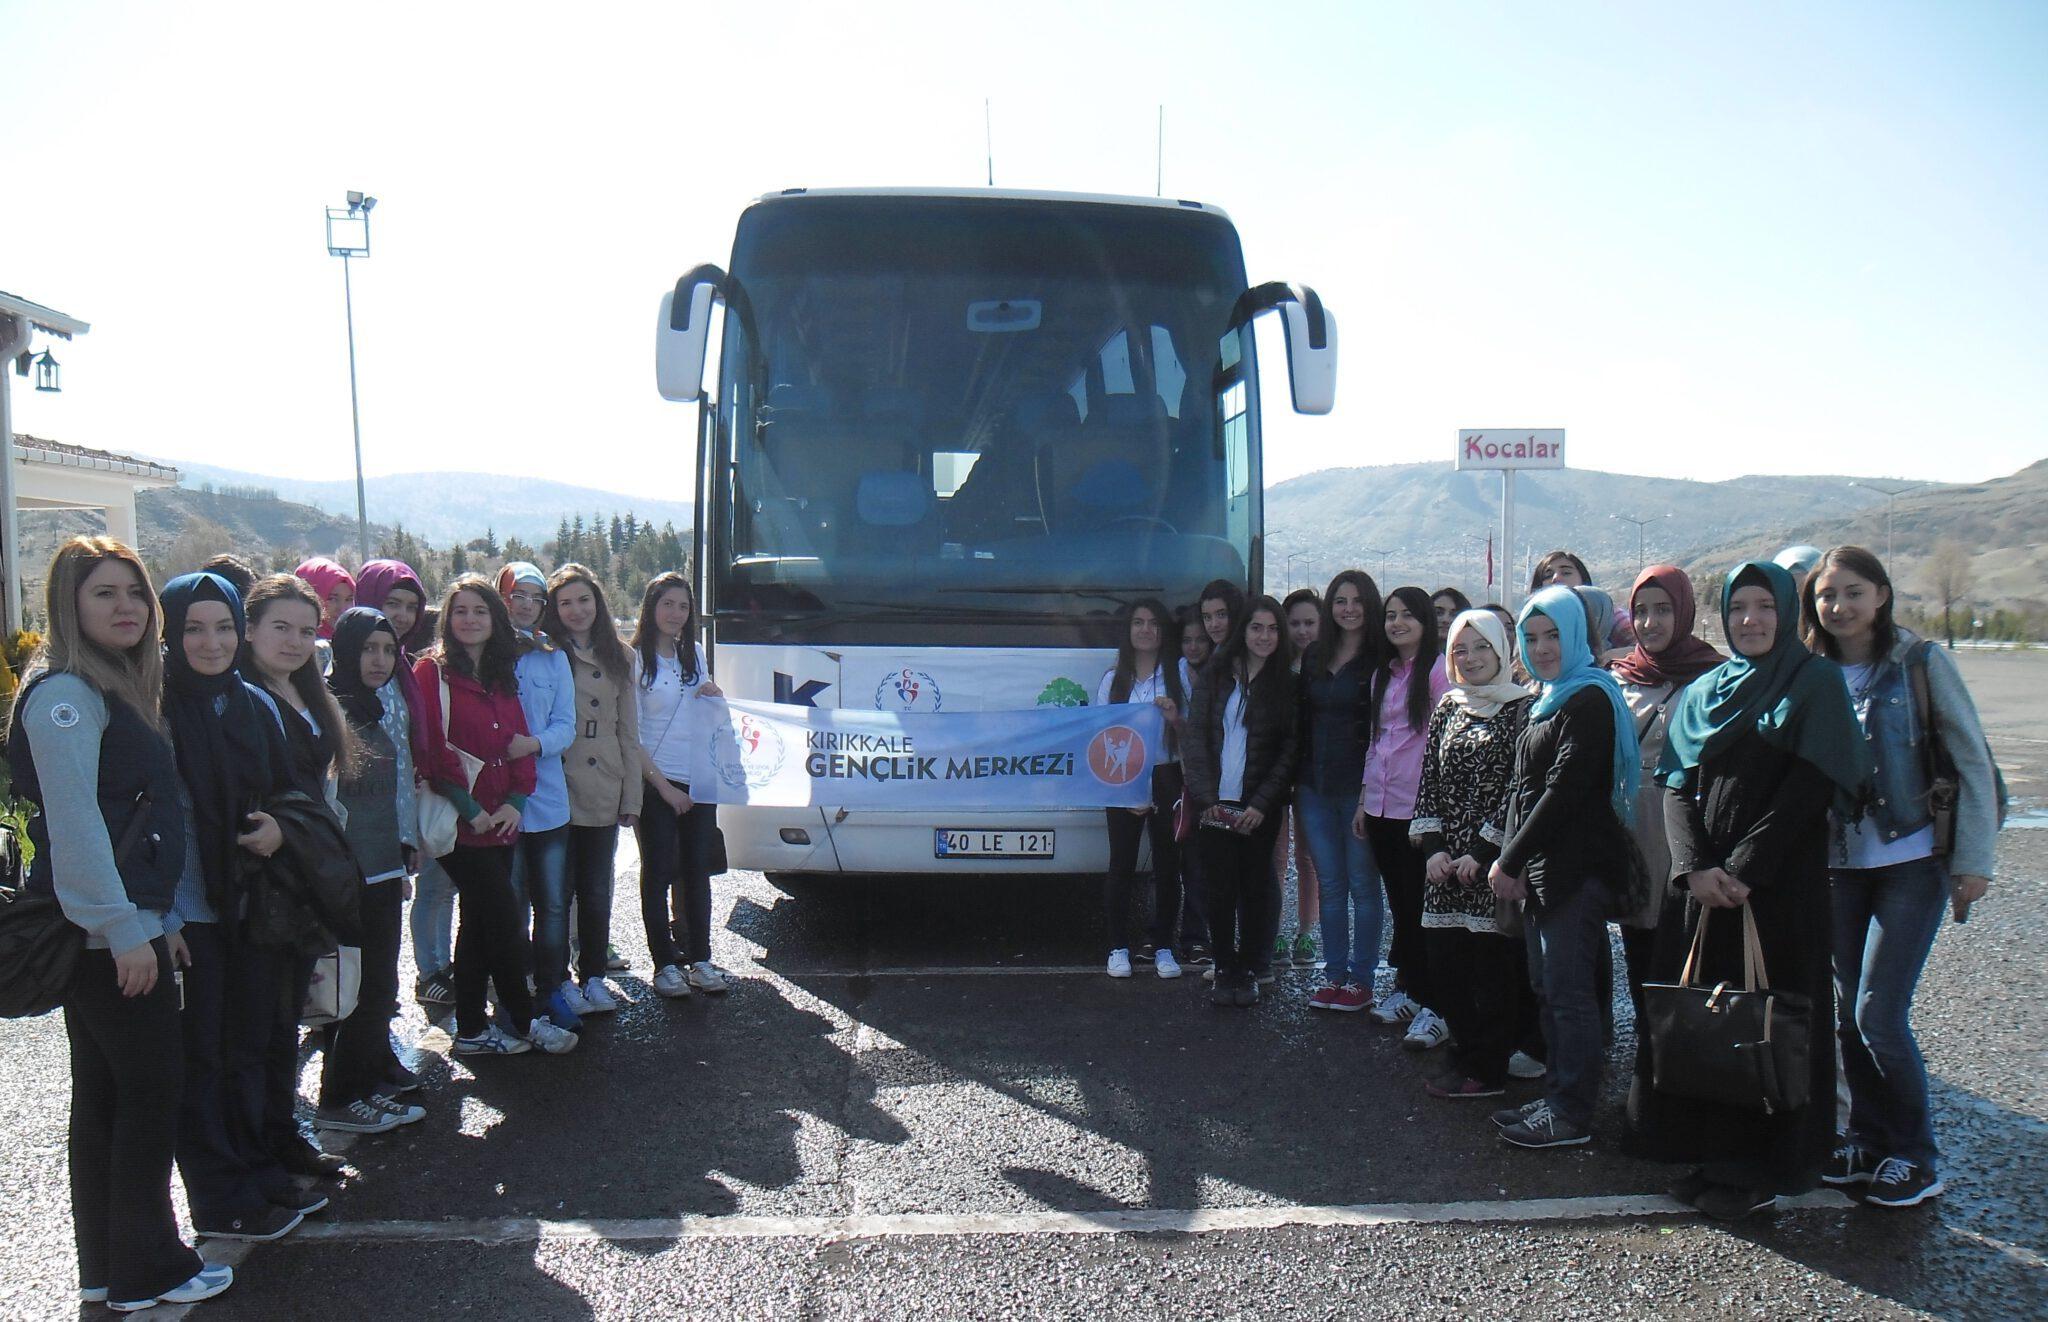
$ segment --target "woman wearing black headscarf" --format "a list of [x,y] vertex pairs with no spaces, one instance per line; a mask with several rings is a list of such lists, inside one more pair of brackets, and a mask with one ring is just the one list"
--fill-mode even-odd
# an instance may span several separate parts
[[344,834],[363,874],[360,992],[352,1015],[328,1028],[317,1124],[343,1132],[378,1133],[426,1118],[424,1109],[399,1099],[401,1089],[418,1086],[418,1078],[402,1067],[391,1047],[389,1029],[397,1010],[398,962],[405,884],[416,833],[410,746],[406,728],[388,720],[384,695],[390,693],[402,650],[393,623],[378,610],[356,606],[340,613],[333,632],[328,684],[359,746],[359,756],[337,776],[336,794],[344,813]]
[[174,904],[190,959],[184,978],[183,1030],[186,1070],[176,1155],[197,1232],[205,1238],[272,1240],[295,1228],[305,1209],[286,1171],[233,1118],[244,1113],[236,1060],[235,1007],[276,991],[240,938],[245,876],[258,858],[274,852],[281,840],[276,823],[257,808],[268,795],[285,787],[283,738],[261,697],[240,679],[234,664],[246,630],[241,597],[223,577],[201,572],[173,579],[163,590],[165,678],[162,707],[173,741],[182,786],[190,802],[185,869]]
[[[1833,991],[1830,897],[1827,863],[1829,809],[1858,813],[1872,765],[1840,668],[1800,644],[1792,575],[1775,564],[1748,562],[1728,575],[1720,604],[1733,657],[1688,684],[1671,715],[1659,776],[1665,787],[1664,814],[1670,846],[1669,879],[1685,898],[1683,923],[1662,923],[1653,973],[1658,982],[1674,982],[1697,931],[1713,910],[1728,910],[1707,931],[1697,981],[1709,985],[1743,977],[1744,905],[1753,916],[1771,988],[1805,994],[1815,1009],[1806,1106],[1772,1115],[1642,1089],[1642,1133],[1657,1156],[1703,1163],[1673,1194],[1717,1219],[1732,1219],[1771,1207],[1776,1197],[1812,1189],[1833,1144],[1834,1056],[1824,1032]],[[1644,1068],[1655,1078],[1654,1048]]]

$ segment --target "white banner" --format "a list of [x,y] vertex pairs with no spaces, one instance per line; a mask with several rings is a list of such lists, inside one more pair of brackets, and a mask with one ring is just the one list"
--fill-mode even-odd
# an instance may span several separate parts
[[967,809],[1137,807],[1150,805],[1150,773],[1164,746],[1164,719],[1159,707],[1143,704],[950,713],[879,712],[702,698],[695,718],[705,736],[694,741],[689,783],[694,800],[783,807],[819,806],[917,810],[938,807]]

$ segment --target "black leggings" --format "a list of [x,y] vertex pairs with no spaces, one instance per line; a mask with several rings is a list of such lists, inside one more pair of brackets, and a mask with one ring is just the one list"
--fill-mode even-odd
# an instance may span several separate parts
[[[646,937],[655,968],[710,960],[710,881],[704,858],[706,836],[715,824],[715,804],[694,804],[686,813],[676,814],[651,785],[644,790],[641,816],[635,829],[640,851],[640,895]],[[689,787],[671,780],[670,785],[687,793]]]
[[1110,949],[1129,949],[1131,894],[1136,878],[1136,861],[1141,838],[1149,832],[1151,843],[1152,918],[1149,935],[1154,947],[1173,948],[1181,901],[1180,854],[1174,835],[1174,805],[1181,795],[1182,775],[1178,763],[1155,766],[1151,781],[1152,811],[1141,815],[1124,808],[1106,808],[1110,858],[1104,886],[1105,915]]
[[512,883],[513,849],[509,846],[458,846],[440,861],[456,887],[460,908],[454,955],[457,1031],[462,1038],[483,1035],[489,1023],[487,987],[495,982],[501,1019],[514,1033],[524,1038],[531,1030],[533,1007],[526,980],[529,954],[523,899]]
[[361,898],[362,939],[360,948],[361,978],[358,999],[352,1015],[324,1030],[325,1050],[320,1096],[321,1106],[340,1106],[389,1089],[387,1078],[397,1061],[390,1042],[390,1026],[397,1013],[398,958],[402,932],[403,882],[395,878],[364,886]]
[[578,943],[577,974],[581,982],[603,977],[607,971],[615,860],[619,827],[615,824],[599,827],[569,826],[567,872]]
[[1364,819],[1367,839],[1384,882],[1390,911],[1392,934],[1388,962],[1397,972],[1397,985],[1420,1005],[1433,1008],[1428,949],[1421,934],[1425,884],[1425,861],[1409,841],[1410,820],[1375,817],[1369,814]]
[[1271,900],[1275,885],[1270,858],[1283,815],[1277,812],[1249,834],[1208,826],[1196,827],[1196,844],[1201,853],[1205,904],[1218,979],[1255,976],[1269,958],[1278,908]]

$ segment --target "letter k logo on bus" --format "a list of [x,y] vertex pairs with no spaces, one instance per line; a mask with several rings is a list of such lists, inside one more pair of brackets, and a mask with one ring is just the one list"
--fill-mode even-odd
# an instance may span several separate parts
[[1089,744],[1087,760],[1090,769],[1097,779],[1108,785],[1117,786],[1128,784],[1147,771],[1147,749],[1143,737],[1133,728],[1118,725],[1110,727],[1098,733]]
[[816,697],[831,686],[828,681],[807,680],[798,685],[794,676],[778,670],[773,673],[774,694],[773,701],[778,704],[817,707]]

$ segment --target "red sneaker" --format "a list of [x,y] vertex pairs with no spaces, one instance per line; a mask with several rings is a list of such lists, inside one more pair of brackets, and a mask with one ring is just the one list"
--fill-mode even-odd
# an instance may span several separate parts
[[1364,987],[1357,983],[1347,983],[1337,994],[1333,1002],[1328,1008],[1342,1012],[1358,1012],[1369,1008],[1373,1003],[1371,995]]
[[1311,1009],[1329,1010],[1338,1008],[1338,1002],[1343,994],[1343,989],[1333,984],[1324,984],[1316,989],[1309,998],[1308,1004]]

